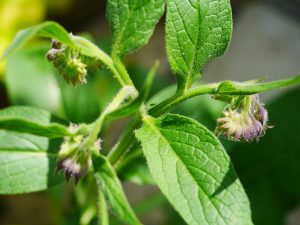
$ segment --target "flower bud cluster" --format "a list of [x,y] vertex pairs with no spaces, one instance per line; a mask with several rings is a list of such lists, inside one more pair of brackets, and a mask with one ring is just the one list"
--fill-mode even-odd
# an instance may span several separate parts
[[246,96],[236,104],[230,104],[227,108],[223,113],[223,117],[217,120],[217,125],[216,132],[218,135],[222,135],[234,141],[238,141],[243,140],[248,142],[254,140],[254,139],[259,140],[259,138],[265,134],[266,129],[271,127],[267,125],[268,119],[268,115],[267,111],[262,104],[259,99],[258,95],[253,95],[249,96]]
[[[56,171],[64,173],[68,182],[73,176],[76,184],[77,184],[81,177],[87,173],[91,166],[92,161],[91,158],[91,153],[90,149],[85,149],[84,144],[85,136],[81,134],[77,134],[70,137],[65,137],[60,149],[57,160],[57,167]],[[100,150],[100,142],[98,139],[92,147]],[[75,125],[71,125],[70,130],[74,130]]]
[[88,69],[94,70],[102,65],[101,61],[88,56],[83,56],[85,55],[80,54],[78,50],[65,45],[56,40],[52,40],[52,47],[47,53],[46,57],[56,68],[66,81],[66,82],[75,86],[79,84],[83,84],[86,83],[86,78]]

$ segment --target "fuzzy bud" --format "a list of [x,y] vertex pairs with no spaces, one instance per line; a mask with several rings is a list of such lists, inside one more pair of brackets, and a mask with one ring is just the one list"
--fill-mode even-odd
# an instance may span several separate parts
[[263,106],[260,101],[258,95],[253,95],[249,96],[246,96],[239,104],[234,106],[230,105],[223,113],[223,117],[217,120],[217,124],[216,133],[219,135],[223,135],[228,138],[234,141],[238,141],[243,140],[249,142],[255,139],[259,140],[260,137],[264,135],[267,128],[271,128],[267,125],[268,119],[268,115],[267,111]]
[[60,172],[64,173],[68,182],[73,177],[76,185],[82,176],[83,177],[90,169],[92,163],[91,156],[91,149],[94,148],[99,149],[100,147],[99,140],[95,141],[94,145],[87,147],[86,148],[84,144],[87,137],[80,133],[82,127],[72,124],[70,127],[70,131],[76,132],[73,136],[69,137],[65,137],[58,154],[56,172]]
[[54,39],[52,39],[52,49],[61,49],[63,46],[64,45],[60,42]]

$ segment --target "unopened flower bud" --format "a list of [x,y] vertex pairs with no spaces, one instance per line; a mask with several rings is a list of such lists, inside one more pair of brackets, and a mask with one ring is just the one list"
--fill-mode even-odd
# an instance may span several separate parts
[[52,39],[52,49],[61,49],[63,47],[62,43],[54,39]]
[[82,135],[77,135],[73,137],[65,137],[63,144],[62,144],[58,155],[57,162],[57,167],[56,171],[64,173],[66,177],[66,178],[68,182],[73,176],[75,180],[75,184],[77,184],[80,179],[89,169],[91,165],[91,158],[90,154],[86,149],[82,149],[81,145],[83,141],[84,140]]
[[[103,64],[98,58],[85,55],[81,54],[81,53],[77,48],[71,47],[60,42],[54,39],[52,41],[52,48],[48,52],[46,56],[48,60],[53,64],[66,81],[74,86],[86,83],[86,78],[88,70],[95,70],[103,66]],[[74,37],[71,33],[70,36]]]
[[230,105],[223,113],[224,117],[217,119],[217,125],[216,132],[219,136],[220,134],[230,139],[236,141],[244,140],[248,142],[255,139],[257,140],[265,134],[265,130],[270,127],[267,124],[268,120],[268,116],[267,111],[263,106],[259,100],[258,95],[253,95],[249,96],[246,96],[239,104],[234,106]]
[[75,184],[77,184],[81,177],[85,175],[89,170],[91,166],[92,162],[91,158],[92,150],[96,149],[97,150],[101,150],[101,139],[97,139],[92,145],[86,145],[86,142],[88,135],[85,124],[77,125],[71,123],[69,129],[74,136],[65,137],[63,142],[60,148],[57,159],[57,167],[56,172],[61,172],[65,174],[67,181],[74,177]]
[[103,64],[99,59],[83,55],[81,55],[80,58],[82,62],[82,63],[86,64],[88,69],[94,71],[99,68],[102,68],[103,66]]
[[81,164],[83,163],[77,162],[79,161],[75,158],[66,158],[59,160],[57,163],[57,171],[60,171],[64,173],[68,182],[70,179],[70,178],[74,177],[75,181],[75,184],[77,184],[81,177],[88,171],[89,167],[89,163]]
[[62,74],[67,83],[71,84],[74,86],[76,86],[78,84],[82,84],[86,83],[87,70],[86,68],[87,66],[78,59],[74,58],[75,59],[72,59],[66,64],[64,69],[62,70]]

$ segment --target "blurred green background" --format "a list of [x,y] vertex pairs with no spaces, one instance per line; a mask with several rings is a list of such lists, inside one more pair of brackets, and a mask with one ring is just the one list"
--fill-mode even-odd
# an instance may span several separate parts
[[[262,97],[269,112],[270,124],[275,126],[258,143],[238,144],[222,140],[234,163],[236,169],[250,199],[254,223],[260,225],[300,225],[300,134],[299,103],[300,89],[296,87],[263,94]],[[232,43],[225,56],[212,61],[204,68],[204,82],[217,81],[228,79],[241,81],[266,76],[272,80],[300,74],[300,3],[296,1],[277,0],[253,1],[232,0],[234,12],[234,30]],[[88,84],[74,88],[66,84],[53,67],[45,58],[45,54],[51,45],[49,41],[37,39],[4,62],[0,62],[0,109],[12,105],[29,105],[46,109],[61,117],[76,123],[93,121],[116,92],[119,87],[108,71],[102,70],[88,74]],[[60,23],[70,32],[83,35],[92,40],[108,53],[110,52],[111,35],[105,16],[105,0],[0,0],[0,56],[19,29],[47,20],[53,20]],[[17,196],[0,196],[0,225],[29,225],[94,224],[96,220],[94,216],[95,192],[92,181],[87,176],[76,188],[71,185],[61,185],[48,191]],[[175,225],[184,223],[171,208],[165,199],[153,185],[142,156],[138,156],[128,165],[122,166],[119,171],[120,177],[125,180],[124,187],[135,209],[146,225]],[[137,86],[143,82],[148,70],[157,58],[161,62],[152,91],[156,98],[163,98],[171,94],[174,88],[159,92],[165,87],[174,83],[174,78],[170,71],[165,53],[164,22],[160,21],[149,44],[140,51],[127,57],[126,62],[129,72]],[[214,130],[215,122],[224,107],[223,103],[213,100],[207,96],[192,99],[176,108],[174,112],[190,116],[205,124],[209,129]],[[104,139],[104,148],[109,150],[127,122],[126,120],[107,123]],[[120,224],[117,220],[111,224]]]

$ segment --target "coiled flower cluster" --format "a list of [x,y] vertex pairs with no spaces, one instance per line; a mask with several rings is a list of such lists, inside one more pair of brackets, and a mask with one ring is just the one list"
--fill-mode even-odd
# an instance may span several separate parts
[[52,48],[47,52],[46,57],[56,68],[66,81],[66,82],[75,86],[79,84],[83,84],[87,82],[86,79],[88,70],[94,70],[102,66],[101,61],[92,57],[86,56],[81,54],[78,50],[63,44],[56,40],[52,40]]
[[238,141],[243,140],[247,142],[254,140],[259,140],[260,137],[264,135],[267,128],[271,127],[267,125],[268,119],[268,115],[267,111],[259,100],[259,96],[257,95],[252,95],[243,97],[238,103],[230,104],[223,113],[223,117],[219,118],[217,122],[216,134],[224,136],[234,141]]
[[[91,150],[84,147],[85,136],[79,133],[69,137],[65,137],[60,149],[57,160],[57,165],[56,172],[61,172],[65,174],[67,180],[68,182],[73,176],[75,180],[75,184],[77,184],[81,177],[87,173],[90,168],[92,163],[91,156]],[[92,147],[98,150],[101,148],[100,144],[100,140],[97,140]],[[71,125],[70,129],[74,130],[79,128],[74,125]]]

